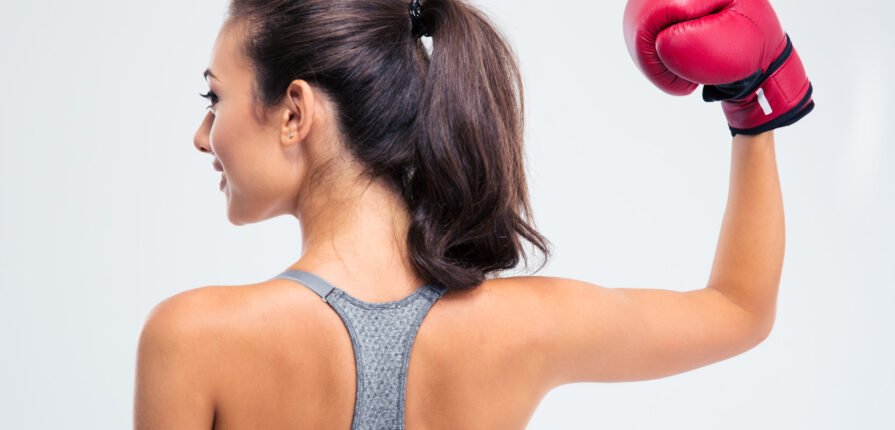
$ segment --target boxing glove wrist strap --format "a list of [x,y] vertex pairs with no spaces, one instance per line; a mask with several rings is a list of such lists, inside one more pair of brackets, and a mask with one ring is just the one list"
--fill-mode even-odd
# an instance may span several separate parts
[[705,85],[703,89],[703,99],[708,102],[720,100],[732,135],[741,134],[755,134],[793,124],[813,110],[814,104],[812,97],[813,88],[805,73],[804,67],[787,33],[785,49],[768,67],[764,72],[760,70],[746,78],[733,83],[717,85]]
[[815,105],[812,96],[813,88],[810,82],[809,82],[807,91],[799,103],[793,108],[787,111],[783,114],[767,122],[754,127],[744,128],[739,128],[728,125],[732,136],[738,134],[755,135],[770,130],[787,126],[793,124],[812,111]]

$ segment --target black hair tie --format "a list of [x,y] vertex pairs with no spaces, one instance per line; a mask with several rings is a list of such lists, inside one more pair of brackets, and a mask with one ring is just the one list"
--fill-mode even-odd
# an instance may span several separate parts
[[411,0],[409,4],[409,12],[412,23],[412,33],[415,38],[422,36],[432,37],[424,21],[422,5],[421,6],[420,0]]

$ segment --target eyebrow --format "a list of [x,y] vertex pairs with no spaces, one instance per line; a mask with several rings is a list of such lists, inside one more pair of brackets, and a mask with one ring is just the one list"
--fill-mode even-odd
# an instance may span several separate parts
[[215,75],[214,75],[210,69],[210,67],[203,72],[203,76],[207,81],[208,76],[211,76],[216,79],[219,80],[219,78]]

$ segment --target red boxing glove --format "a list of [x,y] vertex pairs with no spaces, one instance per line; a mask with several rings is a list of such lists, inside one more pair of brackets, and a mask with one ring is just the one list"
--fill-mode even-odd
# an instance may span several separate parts
[[732,134],[756,134],[795,123],[813,110],[812,87],[800,59],[771,6],[767,0],[628,0],[624,17],[624,35],[629,52],[640,70],[663,91],[675,95],[691,94],[699,84],[703,85],[703,99],[708,102],[720,100]]

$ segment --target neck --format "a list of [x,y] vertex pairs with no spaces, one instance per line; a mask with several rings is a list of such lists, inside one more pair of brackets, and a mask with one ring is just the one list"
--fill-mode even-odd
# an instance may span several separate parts
[[416,274],[410,263],[406,242],[406,236],[410,219],[406,206],[401,197],[387,187],[380,179],[371,183],[356,183],[334,185],[328,190],[321,190],[300,203],[296,214],[301,226],[302,240],[301,258],[289,269],[306,270],[322,277],[337,287],[362,300],[377,302],[397,300],[407,296],[425,282]]

